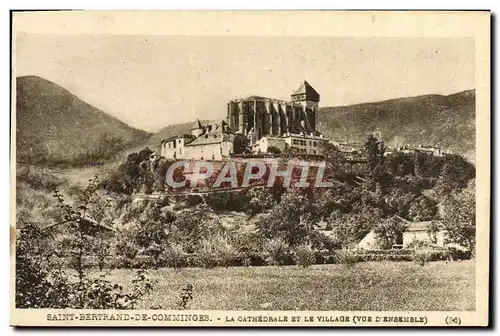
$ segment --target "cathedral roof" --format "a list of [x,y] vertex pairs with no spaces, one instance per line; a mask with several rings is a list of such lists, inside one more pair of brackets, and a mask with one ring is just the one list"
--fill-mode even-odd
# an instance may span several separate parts
[[187,146],[193,146],[204,145],[215,144],[220,143],[226,141],[231,141],[233,136],[232,134],[220,132],[209,132],[201,135],[186,145]]
[[315,89],[306,81],[304,80],[299,87],[292,95],[307,94],[314,93],[317,95],[319,95]]

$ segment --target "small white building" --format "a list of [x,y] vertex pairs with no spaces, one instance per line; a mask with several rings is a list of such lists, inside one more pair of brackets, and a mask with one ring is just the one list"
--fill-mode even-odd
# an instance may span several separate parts
[[297,149],[299,153],[314,155],[321,155],[322,144],[326,142],[322,135],[318,136],[313,134],[308,135],[300,134],[294,134],[288,133],[283,136],[277,137],[266,136],[261,138],[252,145],[252,149],[254,153],[267,153],[270,146],[271,147],[276,147],[282,152],[288,147]]
[[282,152],[284,151],[287,145],[285,141],[282,137],[270,137],[266,136],[264,137],[263,137],[257,141],[252,146],[252,151],[255,153],[266,153],[268,152],[270,147],[274,147],[278,149]]
[[193,135],[185,134],[184,135],[176,136],[165,139],[161,141],[160,148],[160,155],[167,159],[179,159],[185,157],[186,154],[185,145],[190,142],[195,138]]
[[403,234],[402,241],[403,247],[407,247],[409,245],[414,241],[422,241],[436,245],[441,247],[445,246],[444,239],[444,231],[442,230],[437,231],[434,236],[430,234],[429,229],[432,225],[432,221],[425,221],[423,222],[412,222]]
[[191,129],[191,134],[187,134],[176,136],[163,140],[160,145],[160,155],[167,159],[188,159],[211,160],[220,160],[229,157],[233,154],[233,145],[234,135],[227,132],[225,121],[214,121],[203,125],[198,119]]
[[[439,230],[432,234],[429,231],[433,221],[415,222],[404,221],[410,224],[396,243],[404,248],[408,247],[413,241],[421,241],[437,246],[442,247],[446,246],[445,241],[445,230]],[[356,248],[365,249],[378,249],[380,248],[377,243],[377,238],[374,230],[371,230],[364,238],[359,241]]]
[[442,148],[437,146],[427,145],[420,145],[416,146],[408,145],[403,145],[405,146],[400,146],[396,149],[403,153],[409,154],[410,153],[423,153],[439,157],[449,154],[452,154],[451,151],[445,150]]
[[320,136],[316,136],[313,134],[308,135],[296,134],[290,134],[285,137],[284,138],[287,145],[293,148],[297,148],[301,153],[307,154],[318,155],[322,154],[321,152],[322,144],[326,142],[322,135]]

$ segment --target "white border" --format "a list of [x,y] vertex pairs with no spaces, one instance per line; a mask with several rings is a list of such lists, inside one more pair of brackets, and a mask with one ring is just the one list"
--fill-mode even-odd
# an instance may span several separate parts
[[[42,4],[38,1],[15,1],[10,0],[2,2],[2,16],[3,21],[0,27],[4,30],[1,35],[2,45],[6,50],[2,54],[3,88],[1,96],[4,108],[2,124],[4,141],[0,147],[1,156],[5,161],[0,167],[4,181],[1,194],[0,213],[8,224],[9,221],[9,145],[8,139],[9,133],[10,109],[9,105],[10,97],[10,71],[8,67],[10,55],[9,44],[9,16],[8,9],[35,9],[64,8],[97,9],[373,9],[490,9],[497,13],[500,6],[498,1],[477,0],[473,1],[417,1],[376,1],[378,2],[354,0],[343,2],[309,0],[305,1],[293,1],[289,0],[285,2],[256,0],[252,1],[221,1],[213,0],[208,3],[204,1],[185,0],[181,2],[171,3],[147,0],[135,1],[125,0],[113,2],[91,0],[83,1],[47,1]],[[9,300],[5,300],[2,308],[3,326],[8,328],[8,334],[14,333],[13,329],[8,327]],[[1,262],[4,270],[9,269],[9,263],[8,254],[9,244],[4,244],[4,256]],[[4,272],[2,279],[4,292],[8,290],[9,286],[8,272]],[[344,330],[331,330],[327,332],[348,333]],[[498,35],[494,33],[495,44],[498,44]],[[500,201],[496,197],[494,206],[500,205]],[[121,330],[106,330],[106,332],[124,332]],[[133,333],[142,333],[147,330],[137,330]],[[467,330],[462,334],[468,334],[475,331]],[[498,96],[498,87],[492,95]],[[445,332],[444,330],[433,330],[438,333]],[[309,332],[302,328],[299,332]],[[168,330],[169,334],[178,331]],[[210,332],[206,328],[201,332]],[[399,333],[395,329],[388,331]],[[320,330],[311,329],[312,333]],[[258,333],[266,333],[270,331],[262,331]],[[495,126],[500,122],[496,119]],[[87,333],[90,331],[86,330],[80,332]],[[492,115],[496,112],[492,108]],[[492,217],[492,223],[496,222]],[[7,230],[7,223],[4,230]],[[398,331],[402,333],[408,331]]]

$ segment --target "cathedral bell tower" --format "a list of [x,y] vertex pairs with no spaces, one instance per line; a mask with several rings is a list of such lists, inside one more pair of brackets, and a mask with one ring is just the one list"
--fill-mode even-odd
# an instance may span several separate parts
[[304,80],[299,87],[291,96],[291,101],[294,102],[299,103],[303,106],[309,108],[313,108],[317,109],[320,99],[320,95],[308,82]]
[[299,87],[291,96],[291,102],[296,104],[300,104],[303,109],[303,119],[306,125],[305,126],[306,131],[314,133],[316,131],[317,119],[317,112],[320,99],[320,95],[308,82],[304,80]]

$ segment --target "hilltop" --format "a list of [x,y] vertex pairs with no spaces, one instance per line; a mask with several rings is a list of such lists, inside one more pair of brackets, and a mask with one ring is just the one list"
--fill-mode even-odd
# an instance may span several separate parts
[[345,106],[320,108],[318,117],[319,128],[328,138],[361,142],[366,138],[366,134],[375,130],[380,130],[385,141],[390,147],[399,144],[430,144],[439,146],[467,156],[474,156],[475,142],[475,89],[446,96],[440,95],[426,95]]
[[[368,133],[380,130],[387,145],[392,146],[399,144],[428,144],[437,145],[473,159],[475,148],[475,89],[446,96],[440,95],[426,95],[414,97],[400,98],[382,101],[335,107],[321,107],[318,114],[319,129],[328,138],[332,140],[344,140],[364,143]],[[157,148],[161,140],[177,134],[188,133],[194,121],[186,123],[169,125],[151,137],[148,142],[149,148]]]
[[83,101],[67,90],[53,82],[36,76],[23,76],[16,79],[16,120],[17,158],[18,162],[81,165],[94,164],[98,161],[109,158],[126,148],[150,137],[149,133],[134,128]]
[[[185,123],[168,125],[155,134],[136,129],[83,101],[64,88],[48,80],[35,76],[17,77],[16,95],[17,143],[17,161],[22,162],[57,164],[68,164],[74,166],[94,165],[108,161],[118,154],[122,157],[129,153],[147,147],[157,150],[162,139],[189,132],[194,121]],[[345,106],[320,108],[318,115],[319,129],[328,139],[364,142],[367,134],[376,130],[380,130],[385,141],[390,147],[399,144],[429,144],[436,145],[473,158],[475,146],[475,89],[450,95],[426,95]]]

